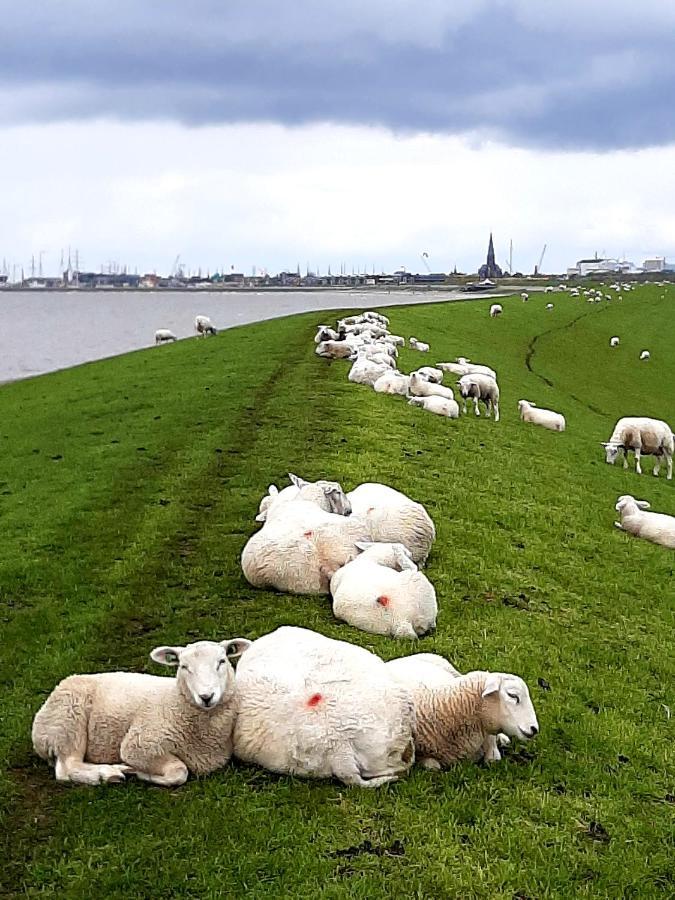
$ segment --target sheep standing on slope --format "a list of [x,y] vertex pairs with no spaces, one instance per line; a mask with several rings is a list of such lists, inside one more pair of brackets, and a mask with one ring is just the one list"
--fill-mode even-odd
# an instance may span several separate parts
[[195,319],[195,329],[198,335],[205,336],[209,334],[213,335],[217,335],[217,330],[213,325],[210,318],[204,315],[197,315]]
[[620,342],[620,341],[619,337],[615,336],[610,338],[610,347],[614,348],[615,347],[619,346]]
[[621,521],[614,523],[617,528],[670,549],[675,549],[675,517],[669,515],[643,511],[650,508],[650,504],[643,500],[637,500],[630,495],[623,495],[618,498],[615,508],[621,514]]
[[459,418],[459,404],[453,399],[449,399],[437,396],[421,397],[413,397],[408,400],[410,406],[417,406],[436,415],[442,416],[455,419]]
[[317,778],[337,778],[347,785],[374,788],[397,779],[407,773],[414,761],[414,708],[409,692],[395,680],[381,659],[365,649],[300,628],[285,626],[256,640],[242,658],[237,669],[237,717],[234,734],[235,755],[241,760],[259,765],[271,771]]
[[463,402],[463,413],[467,413],[467,399],[473,399],[476,416],[480,416],[479,401],[483,402],[486,407],[486,416],[489,417],[491,409],[494,409],[495,422],[499,422],[499,388],[495,379],[487,375],[473,374],[461,376],[458,385]]
[[489,313],[490,317],[496,317],[502,314],[503,310],[502,306],[499,304],[493,304],[490,308]]
[[554,304],[552,303],[548,303],[545,308],[547,309],[545,310],[551,310],[554,308]]
[[416,713],[415,746],[418,759],[426,768],[441,769],[462,759],[499,761],[498,736],[529,740],[539,732],[539,726],[527,686],[521,678],[513,674],[475,671],[462,675],[442,658],[431,654],[421,654],[391,661],[386,664],[396,679],[412,693]]
[[409,337],[409,345],[411,349],[415,349],[421,352],[428,352],[430,348],[429,344],[418,340],[413,337]]
[[538,408],[534,403],[526,400],[520,400],[518,403],[519,414],[522,421],[538,425],[551,430],[561,432],[565,430],[566,424],[564,416],[551,410]]
[[521,294],[521,298],[523,302],[527,302],[529,299],[529,294],[526,292],[522,292]]
[[608,442],[601,442],[606,451],[606,462],[612,464],[623,454],[623,469],[628,468],[628,453],[632,451],[635,459],[636,473],[642,474],[640,461],[642,455],[653,455],[655,459],[653,474],[658,477],[661,461],[665,458],[667,469],[667,479],[672,479],[673,457],[675,450],[675,438],[670,427],[665,421],[644,417],[622,417],[616,424]]
[[375,634],[384,634],[396,638],[417,638],[436,626],[437,606],[435,591],[428,579],[417,568],[405,546],[397,543],[365,543],[357,545],[364,552],[336,572],[330,583],[334,615],[357,628]]
[[158,329],[155,333],[155,345],[171,342],[178,340],[176,336],[173,332],[168,329]]
[[238,638],[221,642],[201,641],[182,647],[156,647],[150,657],[160,664],[178,667],[175,679],[125,672],[73,675],[60,682],[35,716],[32,731],[33,745],[37,754],[55,764],[55,773],[57,781],[91,785],[124,781],[126,774],[134,774],[141,779],[161,786],[177,786],[185,783],[189,772],[202,776],[226,765],[232,753],[235,676],[229,660],[241,655],[251,642]]

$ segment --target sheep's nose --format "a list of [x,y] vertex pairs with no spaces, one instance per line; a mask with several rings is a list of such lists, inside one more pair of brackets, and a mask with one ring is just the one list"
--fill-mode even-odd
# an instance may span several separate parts
[[208,707],[210,704],[214,696],[213,692],[209,693],[204,693],[199,695],[205,706]]
[[530,729],[530,733],[532,737],[536,736],[537,735],[539,730],[538,727],[533,725]]

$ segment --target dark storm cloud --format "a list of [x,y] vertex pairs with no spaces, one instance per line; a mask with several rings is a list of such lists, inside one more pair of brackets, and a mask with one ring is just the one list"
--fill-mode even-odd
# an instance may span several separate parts
[[65,2],[23,6],[0,0],[4,34],[0,46],[0,122],[29,122],[109,116],[125,120],[171,119],[192,125],[265,120],[294,125],[321,121],[382,126],[401,131],[477,132],[520,144],[567,148],[629,148],[675,142],[675,117],[670,112],[675,91],[675,3],[649,0],[638,5],[620,0],[557,0],[454,0],[422,0],[418,2],[331,0],[196,2]]

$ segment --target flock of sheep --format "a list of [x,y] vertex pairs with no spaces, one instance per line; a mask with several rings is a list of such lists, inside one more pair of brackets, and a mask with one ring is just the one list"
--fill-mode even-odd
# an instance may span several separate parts
[[[197,336],[205,337],[208,335],[215,335],[218,333],[209,317],[200,314],[195,317],[194,326]],[[155,330],[155,345],[170,343],[174,342],[178,339],[175,333],[169,329],[163,328]]]
[[[479,670],[462,675],[443,657],[422,653],[386,662],[369,650],[301,628],[284,626],[251,642],[244,638],[154,648],[151,659],[177,669],[175,679],[125,672],[69,676],[54,689],[34,718],[32,736],[35,752],[54,765],[57,781],[88,785],[124,781],[129,774],[163,787],[184,784],[189,774],[205,775],[226,766],[232,756],[272,771],[320,778],[334,777],[349,785],[376,787],[404,776],[415,762],[439,770],[461,759],[497,761],[509,739],[530,740],[540,729],[526,683],[517,675]],[[272,484],[260,502],[256,519],[263,525],[247,542],[240,557],[244,576],[255,587],[305,594],[331,594],[334,616],[363,631],[398,638],[417,638],[436,626],[437,602],[434,587],[417,566],[425,563],[435,538],[435,526],[424,506],[385,484],[364,483],[345,493],[340,483],[322,480],[311,483],[291,474],[291,484],[281,490]],[[438,415],[458,418],[459,408],[451,389],[441,384],[445,372],[456,375],[465,413],[468,399],[479,416],[479,401],[499,420],[499,388],[494,370],[462,358],[404,374],[395,365],[403,338],[389,333],[387,318],[370,311],[339,321],[335,330],[321,325],[316,338],[318,356],[352,361],[349,379],[382,393],[397,394]],[[619,420],[605,448],[607,463],[633,453],[638,474],[642,455],[654,455],[656,476],[664,459],[671,479],[675,437],[665,421],[627,416]],[[647,512],[649,504],[624,494],[617,500],[618,528],[675,550],[675,517]],[[558,432],[566,429],[564,416],[521,399],[518,404],[521,419]],[[197,334],[216,333],[208,318],[197,316]],[[428,353],[430,345],[410,337],[410,347]]]

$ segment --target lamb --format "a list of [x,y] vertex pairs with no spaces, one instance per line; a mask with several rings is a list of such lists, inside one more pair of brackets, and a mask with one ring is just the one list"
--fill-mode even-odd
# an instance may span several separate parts
[[348,785],[373,788],[396,780],[408,772],[414,761],[413,727],[416,718],[410,693],[395,680],[381,659],[368,651],[343,641],[334,640],[302,628],[285,626],[256,640],[243,656],[237,670],[237,717],[234,734],[235,755],[244,762],[254,763],[272,771],[314,778],[336,778]]
[[366,540],[385,542],[403,543],[410,551],[414,562],[420,564],[425,562],[435,539],[435,528],[433,522],[422,504],[415,502],[402,493],[386,485],[375,483],[364,483],[348,493],[347,497],[352,506],[352,517],[365,518],[368,524],[369,535]]
[[493,409],[495,422],[499,422],[499,388],[496,380],[487,375],[471,374],[460,377],[458,385],[463,402],[463,413],[467,413],[467,399],[473,399],[476,416],[480,416],[478,404],[479,400],[485,403],[486,409],[486,416],[489,417],[491,409]]
[[409,376],[403,374],[397,371],[384,372],[373,385],[374,390],[379,393],[407,396],[409,389]]
[[563,415],[547,409],[538,408],[534,403],[526,400],[520,400],[518,403],[519,414],[522,421],[541,426],[550,430],[561,432],[565,430],[566,422]]
[[216,335],[218,330],[214,327],[210,318],[204,315],[197,315],[195,319],[195,329],[197,334],[205,337],[207,334]]
[[410,393],[412,396],[423,397],[437,396],[451,400],[455,397],[451,389],[440,384],[428,381],[417,372],[413,372],[410,376]]
[[184,646],[163,646],[155,648],[150,655],[156,663],[178,667],[175,679],[128,672],[71,675],[59,683],[35,716],[32,729],[33,746],[38,755],[54,764],[56,781],[87,785],[122,782],[129,773],[159,786],[179,786],[185,782],[189,772],[202,776],[226,765],[232,754],[232,734],[235,716],[234,702],[235,676],[230,661],[243,653],[251,643],[246,639],[237,638],[220,642],[201,641]]
[[413,337],[409,337],[409,345],[411,349],[415,349],[421,352],[428,352],[430,348],[429,344],[418,340]]
[[417,406],[436,415],[457,419],[459,416],[459,407],[457,403],[454,399],[448,399],[438,396],[418,397],[416,396],[409,399],[408,403],[412,406]]
[[620,341],[619,337],[615,336],[610,338],[610,347],[615,347],[619,346],[620,342]]
[[416,373],[428,381],[439,384],[443,381],[444,374],[441,369],[430,366],[423,366],[416,370]]
[[492,304],[489,311],[490,317],[496,317],[502,314],[503,310],[502,306],[499,304]]
[[294,500],[303,500],[315,503],[320,509],[340,515],[349,515],[351,511],[351,506],[340,484],[336,482],[321,480],[311,483],[289,472],[288,477],[292,483],[280,491],[275,485],[269,485],[268,494],[264,496],[260,502],[256,521],[265,522],[273,507]]
[[390,365],[369,360],[365,357],[359,356],[353,364],[348,375],[349,381],[356,383],[373,386],[380,377],[387,372],[391,371]]
[[330,591],[333,598],[333,612],[336,617],[361,630],[376,634],[384,634],[396,638],[417,638],[436,626],[437,606],[435,591],[428,579],[417,569],[407,548],[401,543],[358,543],[358,548],[364,552],[335,572],[330,583]]
[[315,351],[316,355],[330,359],[341,359],[354,357],[355,351],[354,347],[348,341],[341,341],[329,340],[320,342],[317,346]]
[[672,479],[673,457],[675,450],[675,438],[670,427],[665,421],[646,417],[622,417],[616,424],[608,442],[601,442],[606,451],[606,463],[613,464],[619,456],[623,454],[623,467],[628,469],[628,455],[630,451],[634,452],[636,472],[642,474],[640,462],[641,455],[653,455],[655,459],[653,474],[658,477],[662,457],[666,462],[668,479]]
[[158,329],[155,333],[155,343],[156,345],[164,343],[176,341],[177,339],[176,335],[168,329]]
[[646,360],[650,359],[650,353],[648,350],[645,350],[641,351],[639,359],[642,360]]
[[419,654],[385,663],[395,677],[412,694],[416,712],[415,746],[418,759],[423,766],[433,769],[444,768],[462,759],[496,761],[500,759],[498,744],[502,735],[528,741],[538,733],[539,725],[527,686],[521,678],[513,674],[476,671],[461,675],[445,659],[429,654]]
[[658,513],[643,511],[650,508],[650,504],[643,500],[637,500],[630,495],[623,495],[618,498],[615,508],[621,514],[621,521],[614,523],[617,528],[670,549],[675,549],[675,516]]

